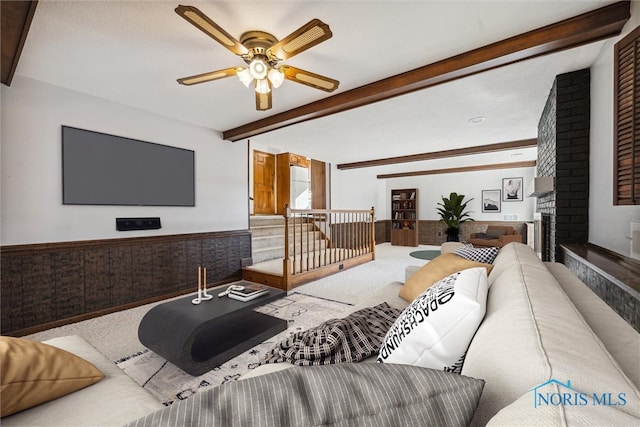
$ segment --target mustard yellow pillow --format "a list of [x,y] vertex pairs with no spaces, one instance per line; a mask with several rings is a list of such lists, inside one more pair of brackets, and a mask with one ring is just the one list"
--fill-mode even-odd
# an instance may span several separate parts
[[104,374],[92,364],[77,356],[64,350],[38,342],[25,339],[2,336],[0,340],[0,369],[1,373],[0,384],[0,416],[4,417],[76,391],[93,384],[104,378]]
[[435,258],[426,264],[411,276],[402,287],[399,293],[400,297],[410,302],[412,302],[422,293],[436,282],[456,272],[475,267],[486,267],[488,275],[493,265],[469,260],[463,258],[453,253],[445,253]]

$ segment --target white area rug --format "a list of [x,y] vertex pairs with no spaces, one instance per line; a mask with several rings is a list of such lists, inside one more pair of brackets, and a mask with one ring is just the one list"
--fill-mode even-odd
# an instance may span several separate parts
[[169,405],[176,400],[183,400],[202,390],[235,380],[257,366],[267,352],[277,343],[292,334],[316,326],[329,319],[343,317],[351,306],[344,303],[294,292],[285,297],[255,310],[288,321],[288,329],[281,333],[199,377],[194,377],[183,371],[151,351],[146,350],[115,362],[129,376],[159,399],[164,405]]

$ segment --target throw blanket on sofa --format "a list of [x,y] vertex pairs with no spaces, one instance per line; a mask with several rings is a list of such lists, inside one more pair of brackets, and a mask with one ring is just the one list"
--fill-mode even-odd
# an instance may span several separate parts
[[391,307],[387,303],[383,303],[374,307],[370,307],[359,310],[341,319],[332,319],[306,331],[298,332],[279,343],[267,353],[266,358],[261,364],[287,362],[300,366],[333,364],[338,363],[358,362],[379,352],[383,340],[387,332],[402,311]]

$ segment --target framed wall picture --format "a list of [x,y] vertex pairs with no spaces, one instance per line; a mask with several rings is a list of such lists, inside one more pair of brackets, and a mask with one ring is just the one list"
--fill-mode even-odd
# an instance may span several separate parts
[[482,212],[491,213],[496,213],[501,212],[501,190],[482,190]]
[[515,177],[513,178],[503,178],[502,183],[502,189],[503,201],[523,201],[523,177]]

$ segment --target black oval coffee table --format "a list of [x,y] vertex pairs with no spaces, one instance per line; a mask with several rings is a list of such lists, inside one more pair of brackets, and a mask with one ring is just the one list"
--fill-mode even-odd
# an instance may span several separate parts
[[[143,318],[138,328],[138,336],[142,344],[148,348],[191,375],[198,376],[203,374],[282,331],[287,329],[287,321],[253,311],[257,307],[286,296],[286,291],[271,287],[268,294],[247,302],[243,302],[224,297],[217,297],[218,293],[225,289],[228,285],[208,290],[213,298],[196,305],[192,304],[193,295],[154,306]],[[244,285],[252,282],[240,281],[232,284]]]

